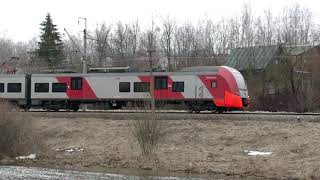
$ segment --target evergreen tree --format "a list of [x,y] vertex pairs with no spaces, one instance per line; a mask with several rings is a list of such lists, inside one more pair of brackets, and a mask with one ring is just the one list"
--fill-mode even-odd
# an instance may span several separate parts
[[50,14],[48,13],[45,20],[39,25],[43,26],[40,28],[42,31],[40,38],[40,42],[38,42],[38,45],[39,49],[37,49],[37,54],[41,59],[46,61],[50,67],[56,66],[60,64],[64,58],[63,49],[63,44],[60,37],[60,33],[58,32],[57,31],[56,25],[53,24]]

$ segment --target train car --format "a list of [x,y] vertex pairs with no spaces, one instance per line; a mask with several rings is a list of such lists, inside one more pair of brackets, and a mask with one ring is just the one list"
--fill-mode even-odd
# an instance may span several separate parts
[[[25,78],[23,86],[26,88],[24,101],[20,101],[19,105],[29,108],[32,107],[40,107],[49,110],[67,109],[77,111],[80,104],[97,103],[103,103],[110,107],[119,109],[124,106],[129,102],[149,101],[150,97],[150,72],[129,73],[125,73],[100,73],[78,74],[74,73],[62,74],[43,74],[21,75],[21,81]],[[190,112],[199,112],[204,110],[217,111],[221,112],[226,110],[241,109],[249,105],[247,88],[243,77],[238,71],[232,68],[224,66],[210,66],[206,67],[193,67],[184,69],[178,72],[153,72],[154,82],[154,95],[156,102],[179,103],[186,105]]]
[[2,74],[4,75],[0,75],[0,97],[1,99],[5,99],[18,105],[24,105],[28,104],[27,99],[28,95],[28,91],[26,90],[30,87],[27,87],[29,83],[25,80],[27,80],[27,75],[23,74]]

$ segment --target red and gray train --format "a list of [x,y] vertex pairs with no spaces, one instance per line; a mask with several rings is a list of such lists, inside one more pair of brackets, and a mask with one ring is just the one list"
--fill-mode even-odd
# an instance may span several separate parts
[[[8,100],[26,109],[33,108],[39,108],[56,111],[63,109],[77,111],[81,104],[103,104],[114,109],[120,109],[130,103],[148,101],[150,98],[150,72],[124,72],[122,73],[90,73],[84,74],[72,73],[50,74],[22,74],[0,75],[0,98]],[[183,104],[186,108],[192,112],[198,112],[208,110],[222,112],[228,110],[243,109],[249,106],[249,99],[247,87],[244,79],[240,72],[232,68],[224,66],[204,66],[200,67],[190,67],[177,72],[153,72],[154,86],[154,96],[156,103],[160,103],[164,102],[168,103]]]

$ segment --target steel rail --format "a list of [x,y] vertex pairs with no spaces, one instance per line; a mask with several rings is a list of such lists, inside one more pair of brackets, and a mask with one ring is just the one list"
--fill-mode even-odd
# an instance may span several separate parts
[[[154,113],[160,114],[164,113],[169,114],[182,114],[203,115],[219,115],[270,115],[270,116],[274,115],[278,115],[287,116],[285,115],[292,116],[320,116],[320,113],[310,112],[305,113],[289,112],[262,112],[256,111],[258,112],[250,111],[234,111],[219,113],[213,113],[209,111],[205,111],[198,113],[191,113],[187,111],[181,110],[156,110],[156,112]],[[138,113],[151,113],[151,110],[95,110],[79,111],[75,112],[71,111],[59,111],[55,112],[55,111],[34,110],[33,110],[31,110],[27,112],[38,113],[69,113],[76,114],[74,113],[84,114],[94,114],[107,113],[118,114],[124,113],[128,114],[133,113],[131,114]]]

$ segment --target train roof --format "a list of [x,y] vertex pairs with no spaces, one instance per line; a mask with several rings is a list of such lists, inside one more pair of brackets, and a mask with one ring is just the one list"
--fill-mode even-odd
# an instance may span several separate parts
[[3,78],[7,78],[14,77],[15,78],[20,77],[24,77],[27,75],[25,74],[0,74],[0,77]]
[[[185,68],[180,71],[170,72],[153,72],[153,75],[160,76],[171,75],[169,76],[180,75],[197,75],[216,74],[218,73],[218,69],[222,66],[200,66],[202,67]],[[125,72],[121,73],[89,73],[85,74],[81,73],[74,73],[54,74],[32,74],[32,76],[38,77],[42,76],[46,77],[53,76],[80,76],[91,77],[98,76],[98,77],[105,76],[149,76],[150,74],[150,72]]]
[[192,67],[184,68],[180,71],[183,72],[212,72],[210,73],[214,72],[217,73],[219,69],[222,66],[195,66],[197,67]]
[[[220,68],[224,66],[199,66],[197,67],[193,67],[185,68],[180,71],[170,72],[153,72],[153,75],[158,76],[163,76],[170,75],[168,76],[187,75],[208,75],[217,74]],[[151,72],[125,72],[121,73],[89,73],[85,74],[81,73],[59,73],[55,74],[51,73],[45,74],[32,74],[33,77],[49,77],[68,76],[72,76],[93,77],[100,77],[111,76],[109,77],[116,76],[149,76]],[[21,77],[25,76],[25,74],[1,74],[0,77]]]

